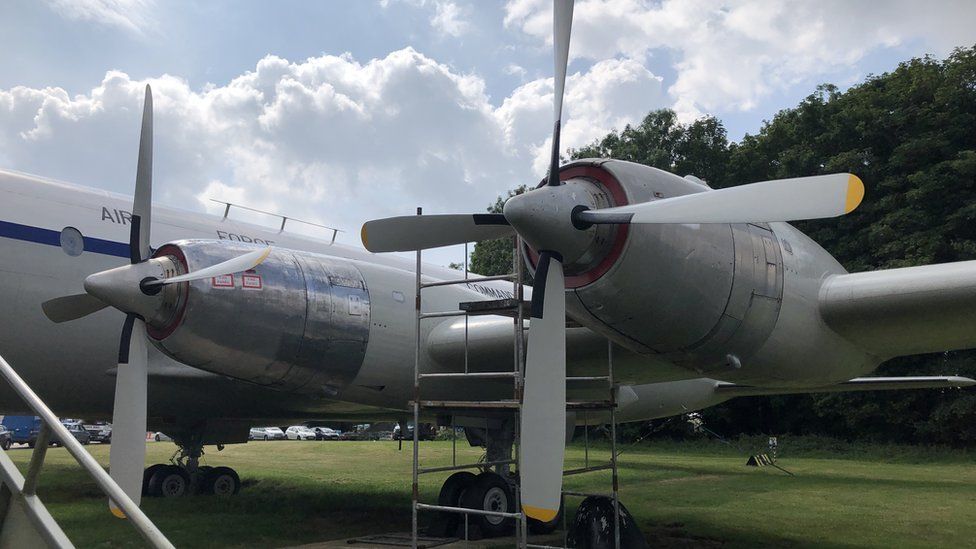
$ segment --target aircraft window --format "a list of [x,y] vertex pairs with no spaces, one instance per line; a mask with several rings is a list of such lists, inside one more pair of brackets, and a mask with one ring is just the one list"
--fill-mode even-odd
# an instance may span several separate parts
[[403,293],[399,291],[394,290],[392,293],[394,300],[398,302],[398,303],[402,303],[405,302],[405,297]]
[[84,241],[83,236],[79,230],[73,227],[65,227],[60,234],[60,244],[63,251],[70,256],[79,256],[84,250]]

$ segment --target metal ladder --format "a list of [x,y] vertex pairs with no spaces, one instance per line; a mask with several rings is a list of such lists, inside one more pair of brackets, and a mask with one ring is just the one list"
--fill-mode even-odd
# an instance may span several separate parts
[[[416,251],[415,348],[414,385],[413,399],[410,403],[413,412],[412,509],[411,547],[417,548],[419,541],[418,513],[422,511],[456,513],[464,515],[464,540],[468,539],[468,515],[494,516],[505,519],[515,519],[517,547],[548,548],[552,546],[529,544],[527,540],[527,517],[521,509],[519,485],[515,486],[514,495],[516,512],[512,513],[427,504],[419,500],[419,476],[423,474],[512,465],[518,470],[520,416],[522,412],[522,389],[524,382],[524,319],[528,304],[523,298],[523,262],[521,241],[517,236],[513,240],[513,274],[476,278],[468,278],[468,247],[465,243],[464,278],[424,283],[422,277],[422,251]],[[457,464],[455,419],[457,410],[472,410],[507,409],[513,412],[515,446],[511,459],[464,464]],[[507,371],[469,372],[468,319],[478,315],[512,316],[514,333],[513,368]],[[464,316],[464,370],[459,372],[422,373],[422,321],[426,319]],[[567,377],[566,382],[583,382],[606,381],[610,392],[608,400],[567,402],[567,409],[583,411],[585,423],[587,411],[604,409],[609,412],[611,431],[611,457],[608,463],[590,466],[588,432],[584,436],[584,467],[563,471],[566,476],[608,469],[612,471],[612,485],[609,497],[613,500],[615,528],[615,548],[619,549],[619,511],[616,433],[616,399],[613,374],[612,343],[608,339],[608,374],[603,376]],[[513,399],[468,401],[454,400],[422,400],[421,395],[421,381],[433,378],[470,379],[511,379],[513,383]],[[514,298],[460,303],[457,310],[423,312],[423,290],[434,287],[465,284],[473,280],[480,282],[495,281],[512,281]],[[443,409],[452,411],[452,466],[421,468],[419,457],[419,425],[421,409]],[[587,497],[608,495],[564,491],[563,496]],[[563,514],[564,547],[568,530]],[[422,215],[422,208],[417,207],[417,215]]]
[[[38,479],[52,434],[56,435],[59,441],[92,478],[108,498],[112,499],[124,513],[130,523],[152,548],[174,548],[172,544],[100,465],[69,432],[60,422],[58,418],[6,361],[0,355],[0,373],[23,400],[41,419],[42,423],[25,477],[21,475],[15,464],[4,451],[0,452],[0,547],[38,547],[73,548],[72,544],[36,494]],[[110,517],[106,507],[106,521]]]

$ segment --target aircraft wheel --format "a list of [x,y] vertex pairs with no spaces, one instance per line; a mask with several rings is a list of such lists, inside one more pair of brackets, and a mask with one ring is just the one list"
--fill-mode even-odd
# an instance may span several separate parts
[[[438,498],[438,505],[444,506],[457,507],[462,506],[462,498],[466,490],[473,485],[477,477],[474,473],[462,471],[453,474],[446,479],[440,491]],[[460,525],[463,524],[463,516],[456,513],[443,512],[440,516],[441,524],[438,526],[443,528],[443,532],[446,537],[451,537],[455,535]]]
[[165,465],[161,468],[156,470],[150,478],[147,489],[148,495],[156,497],[180,497],[189,493],[190,480],[189,476],[182,468],[172,465]]
[[[472,485],[466,490],[462,496],[463,507],[488,511],[507,512],[515,512],[514,495],[508,482],[497,474],[489,472],[478,475]],[[513,520],[501,517],[477,515],[470,515],[469,524],[477,526],[484,537],[496,537],[507,534],[513,528]]]
[[9,450],[13,442],[9,439],[2,441],[2,448],[4,451]]
[[204,493],[213,494],[219,496],[226,496],[235,495],[240,491],[241,483],[239,476],[232,468],[220,466],[222,467],[216,467],[209,471],[204,480]]
[[156,497],[156,494],[149,494],[149,483],[151,478],[158,470],[168,466],[164,464],[155,464],[146,468],[144,471],[142,486],[142,494],[148,496]]
[[157,433],[156,435],[155,433],[154,440],[157,442],[161,442],[161,438],[159,434]]

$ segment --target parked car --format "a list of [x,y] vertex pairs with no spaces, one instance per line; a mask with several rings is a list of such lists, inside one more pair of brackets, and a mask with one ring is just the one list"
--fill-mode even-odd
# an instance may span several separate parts
[[[62,425],[67,429],[72,436],[82,444],[85,445],[89,444],[91,440],[91,436],[80,421],[74,420],[67,421],[62,421]],[[63,446],[63,443],[57,433],[52,433],[50,443],[55,446]]]
[[312,427],[311,429],[315,434],[315,440],[340,440],[340,434],[339,432],[328,427],[319,427]]
[[253,440],[281,440],[286,438],[285,433],[278,427],[254,427],[250,429],[249,438]]
[[41,420],[38,416],[3,416],[2,425],[10,431],[12,443],[25,443],[32,447],[34,446],[40,430]]
[[92,442],[111,443],[112,427],[110,423],[102,421],[96,421],[94,422],[83,423],[84,428],[89,433]]
[[300,425],[296,425],[294,426],[289,426],[285,431],[286,437],[290,440],[316,440],[316,432],[306,426]]
[[5,451],[10,449],[12,443],[12,435],[10,431],[4,426],[0,425],[0,448]]

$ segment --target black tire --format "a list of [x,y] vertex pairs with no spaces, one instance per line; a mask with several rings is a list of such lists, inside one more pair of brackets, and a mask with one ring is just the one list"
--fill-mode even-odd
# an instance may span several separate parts
[[[453,507],[462,506],[462,498],[467,489],[475,483],[477,477],[474,473],[462,471],[453,474],[446,479],[440,491],[438,498],[438,505]],[[440,514],[440,527],[444,537],[453,537],[457,532],[458,528],[463,522],[463,517],[456,513],[445,512]]]
[[150,478],[148,486],[148,493],[153,496],[170,498],[171,497],[180,497],[189,493],[190,485],[190,479],[188,474],[182,468],[172,465],[167,465],[162,468],[158,469]]
[[269,440],[269,436],[267,435],[265,435],[264,438],[265,441],[268,441]]
[[13,442],[9,439],[5,439],[1,444],[0,442],[0,447],[5,451],[9,450]]
[[158,494],[153,494],[149,493],[149,482],[153,474],[154,474],[161,468],[168,467],[164,464],[154,464],[144,470],[143,480],[142,485],[142,494],[148,496],[157,498]]
[[[514,495],[508,482],[496,473],[487,472],[478,475],[473,484],[462,494],[462,506],[467,508],[484,510],[488,511],[515,512]],[[514,523],[512,519],[479,515],[470,515],[469,524],[477,526],[480,530],[483,537],[489,538],[505,535],[512,530]]]
[[549,534],[558,529],[563,519],[564,507],[564,502],[561,501],[559,509],[557,514],[551,521],[545,522],[535,519],[530,518],[527,520],[528,532],[534,535],[544,535]]
[[[583,500],[577,510],[576,516],[568,533],[567,546],[583,549],[610,549],[614,547],[614,513],[612,500],[606,497],[596,496],[590,496]],[[620,546],[635,549],[648,549],[649,545],[637,526],[632,516],[622,503],[620,503]]]
[[154,438],[156,442],[161,442],[161,438],[159,434],[157,434],[159,433],[155,434]]
[[216,467],[209,471],[204,480],[204,492],[208,494],[213,494],[219,496],[226,496],[235,495],[240,491],[241,483],[239,475],[232,468],[220,466],[222,467]]

